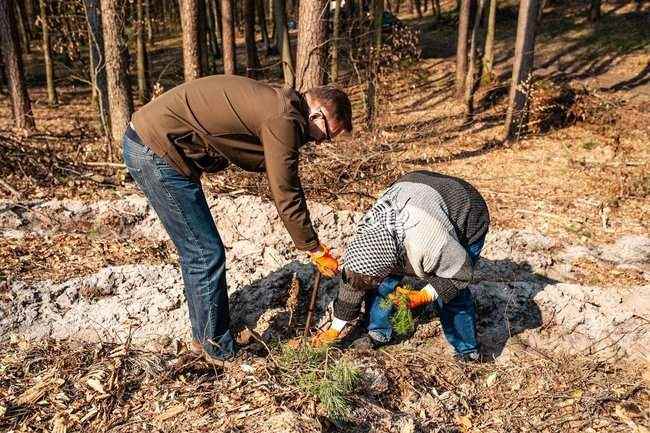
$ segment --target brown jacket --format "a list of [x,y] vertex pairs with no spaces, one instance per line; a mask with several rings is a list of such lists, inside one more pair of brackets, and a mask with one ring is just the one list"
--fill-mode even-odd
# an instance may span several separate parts
[[172,89],[145,105],[132,116],[133,127],[146,146],[165,159],[180,172],[197,181],[203,171],[221,171],[230,163],[247,171],[260,172],[266,171],[272,193],[279,215],[298,249],[309,250],[318,246],[318,239],[312,225],[298,173],[299,148],[307,141],[307,107],[303,97],[289,87],[278,88],[240,76],[215,75],[188,82]]

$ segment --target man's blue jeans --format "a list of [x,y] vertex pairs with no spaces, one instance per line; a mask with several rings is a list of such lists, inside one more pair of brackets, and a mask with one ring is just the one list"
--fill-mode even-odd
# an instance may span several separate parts
[[[473,297],[469,289],[465,288],[454,298],[447,303],[443,302],[441,298],[437,300],[441,324],[446,338],[458,354],[464,355],[478,351],[476,336],[476,315]],[[368,330],[369,334],[374,340],[384,343],[390,341],[392,334],[392,328],[390,318],[393,309],[391,303],[385,301],[386,297],[393,292],[401,280],[401,276],[392,275],[383,280],[379,286],[377,292],[370,297],[370,308]],[[467,251],[474,266],[478,260],[484,243],[484,237],[468,247]]]
[[123,151],[124,161],[131,175],[145,195],[158,216],[178,251],[188,307],[193,338],[202,343],[205,351],[213,357],[226,358],[234,355],[234,344],[229,329],[229,310],[225,271],[225,250],[211,215],[200,183],[183,175],[170,166],[164,159],[155,154],[147,147],[143,145],[134,130],[129,127],[123,139]]

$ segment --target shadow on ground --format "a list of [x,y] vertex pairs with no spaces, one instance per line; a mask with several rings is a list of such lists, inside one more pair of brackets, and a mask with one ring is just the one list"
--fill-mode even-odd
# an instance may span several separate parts
[[[502,352],[509,339],[527,330],[540,328],[543,324],[541,311],[535,300],[535,296],[547,286],[557,282],[534,272],[529,264],[507,260],[494,260],[482,259],[476,267],[476,281],[471,287],[476,303],[478,319],[478,336],[482,352],[488,358],[498,357]],[[282,341],[301,335],[306,319],[307,308],[312,285],[313,268],[307,264],[293,262],[275,272],[238,290],[230,297],[231,312],[233,319],[232,327],[236,332],[246,326],[256,329],[265,339]],[[338,285],[338,279],[322,279],[316,307],[315,324],[321,319],[328,305],[335,297]],[[295,271],[302,282],[298,306],[292,316],[286,307],[291,279]],[[269,279],[286,290],[276,290],[276,294],[267,305],[256,305],[251,309],[253,298],[261,299],[256,293],[270,283]],[[420,323],[425,324],[437,315],[426,312],[420,316]],[[414,281],[415,287],[422,286],[422,282]]]

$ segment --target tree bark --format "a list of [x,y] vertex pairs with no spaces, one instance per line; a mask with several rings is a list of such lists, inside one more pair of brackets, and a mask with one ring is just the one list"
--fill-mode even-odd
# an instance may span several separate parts
[[210,62],[213,73],[216,73],[217,69],[217,61],[221,56],[219,44],[217,37],[217,31],[216,19],[213,7],[212,6],[213,0],[206,0],[206,17],[208,26],[207,30],[209,35],[208,38],[210,49],[210,54],[211,60]]
[[223,43],[222,18],[220,5],[219,0],[209,0],[210,6],[212,10],[212,14],[214,18],[215,28],[215,34],[217,43],[221,48],[219,56],[222,57]]
[[370,130],[374,129],[377,112],[377,91],[376,87],[377,83],[378,63],[378,55],[381,48],[382,38],[381,28],[382,24],[383,6],[383,0],[373,0],[371,5],[372,21],[372,29],[369,35],[370,39],[368,47],[369,51],[368,80],[365,97],[366,113],[366,122]]
[[485,0],[478,0],[478,6],[474,18],[474,23],[472,29],[468,62],[468,70],[465,85],[465,94],[464,98],[466,118],[469,120],[473,113],[473,108],[474,94],[476,87],[476,80],[477,54],[479,43],[479,30],[483,16],[483,12],[485,7]]
[[462,99],[465,88],[465,82],[467,74],[467,60],[468,38],[470,18],[473,0],[461,0],[461,6],[459,20],[456,65],[456,92],[458,100]]
[[[121,140],[130,120],[133,109],[132,93],[127,72],[128,67],[124,53],[125,47],[121,30],[123,26],[118,13],[118,0],[101,0],[101,12],[104,41],[104,51],[106,59],[106,70],[108,89],[108,95],[110,111],[111,134],[112,142],[117,143]],[[112,148],[109,148],[109,158],[112,158]]]
[[13,1],[0,1],[0,46],[2,53],[5,72],[7,76],[7,83],[13,110],[14,125],[18,128],[28,130],[32,130],[36,127],[26,86],[22,56]]
[[103,32],[101,19],[100,0],[84,0],[85,12],[88,23],[89,33],[90,69],[91,80],[93,84],[93,90],[99,97],[97,101],[98,114],[100,122],[107,137],[110,133],[109,103],[108,96],[108,88],[105,65]]
[[333,83],[337,82],[339,73],[339,62],[338,53],[340,42],[339,40],[340,36],[339,32],[340,28],[341,0],[335,0],[335,6],[333,18],[333,35],[331,43],[331,63],[330,78]]
[[591,0],[590,11],[590,20],[591,22],[595,22],[599,20],[601,16],[601,0]]
[[207,20],[206,5],[204,0],[196,0],[198,8],[198,33],[199,53],[201,65],[201,75],[206,75],[209,70],[209,57],[207,31]]
[[180,0],[180,16],[182,31],[183,59],[184,69],[184,79],[186,83],[202,76],[201,49],[203,45],[199,38],[200,34],[199,27],[200,13],[198,5],[199,0]]
[[416,14],[418,18],[422,18],[423,17],[422,8],[420,0],[411,0],[414,6]]
[[508,109],[505,126],[505,140],[509,141],[517,137],[527,118],[528,92],[527,88],[533,69],[538,0],[521,0],[518,17],[512,80],[510,89]]
[[147,44],[152,45],[153,43],[153,32],[151,16],[151,0],[144,0],[145,22],[147,36],[146,40]]
[[486,81],[491,82],[493,75],[494,53],[494,44],[496,20],[497,0],[490,0],[487,28],[483,59],[483,80]]
[[270,55],[271,49],[271,45],[267,25],[267,18],[264,5],[264,0],[255,0],[256,4],[258,24],[260,28],[263,44],[266,55]]
[[31,54],[30,36],[27,30],[28,26],[25,12],[20,0],[2,0],[15,5],[15,10],[16,22],[22,50],[27,54]]
[[283,72],[285,84],[293,87],[295,83],[295,79],[291,49],[287,25],[285,8],[285,4],[284,0],[275,0],[274,7],[276,46],[280,54],[283,68]]
[[247,64],[246,69],[246,75],[251,78],[256,78],[260,67],[255,37],[255,0],[244,0],[245,39],[246,49],[246,60]]
[[325,49],[327,34],[326,8],[328,7],[328,0],[303,0],[299,6],[299,19],[298,40],[296,64],[297,64],[296,89],[300,91],[304,91],[310,88],[322,85],[323,83],[325,66]]
[[56,105],[58,101],[56,90],[54,82],[53,65],[51,55],[51,44],[49,30],[49,26],[45,0],[39,0],[40,19],[42,30],[42,46],[45,68],[46,81],[47,85],[48,103],[51,107]]
[[223,56],[224,74],[236,74],[236,49],[235,40],[234,17],[233,0],[221,0],[222,27],[223,31],[222,37],[223,43]]
[[145,38],[146,23],[145,18],[143,0],[136,0],[136,12],[137,16],[136,25],[137,76],[138,86],[138,99],[141,104],[145,104],[150,99],[150,82],[149,73],[148,56]]

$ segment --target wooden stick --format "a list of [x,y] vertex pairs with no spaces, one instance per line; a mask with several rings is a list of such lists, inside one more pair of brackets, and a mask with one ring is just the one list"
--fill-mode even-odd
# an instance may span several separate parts
[[0,186],[1,186],[14,196],[14,197],[19,198],[21,197],[21,193],[15,189],[10,185],[4,181],[0,179]]
[[321,274],[318,270],[316,270],[314,282],[312,290],[308,312],[307,318],[304,330],[304,336],[309,338],[309,333],[314,314],[315,306],[316,299],[320,284]]

